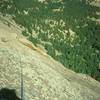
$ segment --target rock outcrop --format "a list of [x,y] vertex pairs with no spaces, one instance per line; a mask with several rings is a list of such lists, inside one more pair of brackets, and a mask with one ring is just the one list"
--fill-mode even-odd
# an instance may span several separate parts
[[[0,88],[6,87],[12,89],[16,89],[17,95],[20,97],[21,92],[23,91],[23,99],[26,100],[100,100],[100,83],[88,76],[84,75],[78,74],[66,68],[58,62],[51,58],[51,57],[41,50],[40,50],[36,47],[32,46],[32,44],[22,36],[21,35],[21,29],[16,25],[10,25],[10,26],[6,24],[6,21],[2,20],[0,20]],[[20,86],[22,86],[21,82],[23,77],[23,87]]]

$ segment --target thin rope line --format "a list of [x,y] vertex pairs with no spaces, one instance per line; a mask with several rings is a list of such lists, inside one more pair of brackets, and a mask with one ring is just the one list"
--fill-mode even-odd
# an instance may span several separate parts
[[24,87],[23,80],[23,70],[21,65],[21,99],[23,100],[23,96],[24,98],[23,93],[23,85]]
[[[21,100],[24,100],[24,85],[23,80],[24,82],[23,77],[23,69],[21,63],[21,57],[19,53],[20,65],[20,88],[21,92],[20,97],[21,95]],[[17,51],[18,51],[18,50],[17,49]]]

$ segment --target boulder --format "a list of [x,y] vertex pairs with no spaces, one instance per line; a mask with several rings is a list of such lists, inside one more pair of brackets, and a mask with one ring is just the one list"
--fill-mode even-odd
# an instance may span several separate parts
[[100,100],[100,83],[97,81],[86,75],[80,74],[78,74],[64,67],[63,65],[56,61],[39,48],[32,45],[25,37],[21,36],[21,28],[16,25],[12,23],[10,26],[5,23],[8,21],[2,20],[0,18],[0,89],[3,88],[15,89],[18,96],[23,98],[23,100]]

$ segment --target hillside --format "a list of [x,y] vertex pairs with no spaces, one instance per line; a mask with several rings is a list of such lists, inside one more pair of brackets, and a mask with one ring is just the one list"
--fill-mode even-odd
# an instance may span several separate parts
[[[7,17],[11,16],[12,18],[23,30],[22,34],[30,41],[36,46],[41,48],[45,51],[56,60],[60,62],[66,67],[79,73],[87,74],[96,79],[100,82],[100,27],[100,8],[99,4],[100,4],[99,0],[97,0],[97,2],[93,0],[29,0],[1,0],[0,3],[0,11],[3,15]],[[10,25],[9,21],[7,25]]]

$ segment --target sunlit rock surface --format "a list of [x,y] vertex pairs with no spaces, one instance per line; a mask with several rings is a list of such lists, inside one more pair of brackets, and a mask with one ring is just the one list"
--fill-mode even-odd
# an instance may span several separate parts
[[12,89],[16,89],[17,94],[20,98],[21,90],[21,69],[22,67],[23,75],[23,90],[24,100],[100,100],[100,83],[88,76],[80,74],[76,74],[76,73],[67,69],[58,62],[54,60],[49,56],[42,51],[38,51],[38,47],[37,49],[33,49],[30,45],[24,45],[28,42],[23,39],[23,43],[19,41],[21,38],[25,38],[20,35],[21,31],[21,29],[16,25],[10,25],[10,26],[6,24],[6,21],[0,20],[0,88],[5,87]]

